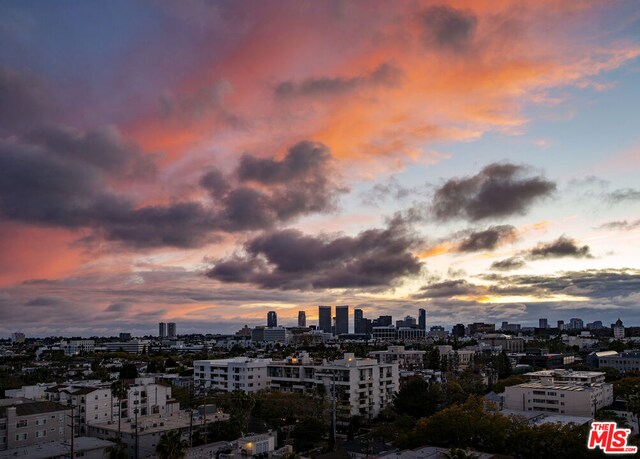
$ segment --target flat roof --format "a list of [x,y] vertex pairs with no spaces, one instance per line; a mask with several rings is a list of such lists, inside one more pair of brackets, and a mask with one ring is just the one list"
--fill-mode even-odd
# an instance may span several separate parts
[[[50,442],[24,447],[16,448],[0,451],[0,459],[20,458],[31,459],[47,459],[52,457],[65,456],[70,454],[70,442],[59,442]],[[105,440],[93,437],[76,437],[74,440],[74,448],[76,453],[85,452],[106,448],[115,445],[115,443]]]

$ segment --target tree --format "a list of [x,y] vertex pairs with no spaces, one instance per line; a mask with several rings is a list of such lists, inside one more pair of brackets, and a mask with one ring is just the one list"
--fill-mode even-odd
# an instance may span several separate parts
[[118,400],[118,443],[121,439],[121,423],[122,399],[127,398],[129,391],[129,386],[121,379],[113,382],[110,387],[112,396]]
[[438,348],[434,346],[427,356],[427,368],[431,369],[438,370],[441,368],[441,358],[440,353]]
[[396,411],[401,414],[406,414],[416,419],[429,416],[434,413],[441,405],[444,399],[440,385],[428,383],[421,378],[416,378],[409,381],[406,385],[402,387],[398,393],[394,395],[393,404]]
[[138,373],[136,365],[133,363],[125,363],[120,370],[119,374],[119,378],[120,380],[129,379],[134,379],[138,377]]
[[296,451],[301,452],[307,451],[313,448],[317,442],[322,439],[326,431],[326,427],[319,419],[312,417],[306,417],[297,424],[294,428],[291,435],[294,441],[294,447]]
[[495,364],[495,368],[498,374],[498,379],[504,379],[510,376],[512,372],[512,366],[510,361],[504,349],[496,359]]
[[156,452],[160,459],[180,459],[184,458],[187,444],[182,438],[180,431],[176,430],[172,430],[162,435],[156,447]]

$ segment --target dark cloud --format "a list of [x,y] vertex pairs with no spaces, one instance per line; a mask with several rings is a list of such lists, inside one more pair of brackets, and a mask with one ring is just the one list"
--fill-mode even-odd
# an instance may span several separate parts
[[292,229],[267,232],[247,242],[244,248],[247,255],[217,261],[207,274],[210,278],[226,282],[251,283],[264,288],[294,289],[357,288],[389,287],[396,284],[402,277],[417,274],[421,268],[421,262],[410,250],[418,246],[419,240],[403,225],[394,221],[385,229],[371,229],[354,236],[311,236]]
[[457,9],[444,5],[428,7],[422,14],[422,21],[424,28],[424,37],[427,45],[459,52],[467,49],[472,41],[477,24],[477,17],[471,12]]
[[438,298],[475,294],[479,291],[480,287],[470,283],[463,279],[455,279],[446,281],[433,283],[422,287],[419,292],[413,295],[413,298],[417,299]]
[[619,189],[605,194],[605,198],[608,202],[615,203],[626,201],[640,201],[640,190],[629,188],[625,188],[623,189]]
[[608,222],[599,226],[598,229],[619,230],[632,230],[640,227],[640,219],[632,221],[622,220],[624,221],[614,221]]
[[51,92],[43,80],[35,76],[19,73],[11,68],[0,66],[0,134],[4,129],[20,131],[32,127],[34,123],[40,123],[52,110]]
[[104,312],[111,313],[119,313],[128,311],[130,309],[131,305],[130,303],[118,302],[117,303],[113,303],[108,306],[104,309]]
[[491,265],[491,270],[506,271],[519,269],[525,266],[525,262],[522,258],[518,257],[511,257],[506,259],[494,262]]
[[492,226],[487,229],[482,231],[472,232],[461,241],[457,248],[457,251],[462,252],[474,252],[486,250],[492,250],[498,246],[507,243],[512,242],[519,236],[516,228],[510,225],[502,225],[498,226]]
[[581,247],[577,245],[575,240],[561,235],[557,240],[547,243],[541,243],[526,252],[529,259],[559,258],[563,257],[586,258],[592,258],[589,247],[585,245]]
[[311,213],[332,211],[336,206],[338,195],[344,191],[336,182],[330,166],[331,154],[323,144],[304,141],[292,147],[283,160],[259,159],[245,154],[235,174],[228,178],[217,169],[211,169],[201,177],[199,184],[211,195],[213,202],[207,204],[196,201],[177,202],[158,206],[138,206],[129,196],[118,194],[109,187],[113,182],[133,178],[146,178],[153,170],[153,162],[139,152],[137,147],[125,141],[115,129],[109,128],[84,133],[60,128],[48,128],[34,131],[16,140],[0,140],[0,215],[12,220],[45,226],[92,229],[93,233],[85,241],[101,238],[140,248],[167,246],[188,248],[200,246],[216,239],[219,233],[272,228],[278,224]]
[[487,166],[478,174],[470,177],[450,179],[437,189],[434,196],[431,209],[434,216],[439,220],[445,221],[457,218],[462,218],[474,221],[490,218],[497,218],[524,214],[536,200],[549,195],[556,189],[556,184],[538,176],[528,176],[528,167],[506,163],[494,163]]
[[310,96],[319,95],[323,96],[347,93],[363,87],[372,87],[379,86],[390,87],[397,86],[400,82],[403,76],[402,70],[389,63],[383,63],[371,72],[362,76],[347,78],[343,77],[327,78],[311,78],[298,83],[291,81],[285,81],[278,84],[275,89],[275,95],[279,97],[287,97],[295,95],[299,95]]

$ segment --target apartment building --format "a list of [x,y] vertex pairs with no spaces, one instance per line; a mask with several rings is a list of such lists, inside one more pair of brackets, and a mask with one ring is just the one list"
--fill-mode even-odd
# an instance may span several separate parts
[[371,351],[368,356],[374,359],[381,363],[387,364],[394,363],[398,364],[399,369],[404,370],[404,369],[417,370],[424,368],[424,357],[427,351],[417,350],[409,350],[405,349],[405,346],[388,346],[387,350],[381,351]]
[[193,362],[194,370],[194,387],[199,390],[203,387],[212,390],[220,390],[230,392],[238,390],[248,393],[268,389],[267,365],[271,362],[271,359],[254,359],[243,357],[213,360],[197,360]]
[[61,384],[45,390],[45,398],[50,401],[58,402],[64,405],[73,405],[75,414],[76,434],[83,434],[87,432],[89,425],[106,422],[117,424],[120,412],[123,419],[128,419],[134,416],[134,409],[138,409],[141,416],[154,414],[159,415],[171,414],[179,409],[179,403],[171,398],[171,385],[164,383],[155,383],[153,378],[137,378],[128,387],[128,396],[121,401],[121,410],[118,406],[119,401],[111,395],[111,383],[104,383],[84,385],[76,384]]
[[489,334],[484,335],[482,339],[480,340],[480,344],[484,344],[492,346],[501,346],[504,351],[509,353],[518,352],[522,352],[524,349],[524,339],[503,334],[493,334],[489,333]]
[[505,388],[504,409],[523,411],[535,411],[548,412],[576,416],[593,417],[597,411],[613,403],[613,386],[604,382],[605,374],[600,372],[575,372],[567,370],[546,370],[524,374],[530,382]]
[[376,360],[368,358],[356,358],[354,354],[346,353],[343,359],[330,362],[315,363],[305,353],[298,357],[292,357],[282,362],[271,362],[268,366],[268,376],[271,389],[289,392],[310,393],[316,394],[323,389],[329,398],[335,388],[337,402],[337,412],[339,420],[344,421],[353,416],[375,417],[386,406],[392,402],[393,394],[399,390],[399,372],[397,363],[380,363]]
[[634,371],[640,371],[640,352],[636,351],[625,351],[623,352],[599,357],[598,361],[598,365],[600,368],[605,367],[611,367],[621,372]]
[[71,440],[71,429],[65,427],[68,421],[69,408],[58,403],[47,401],[35,401],[23,398],[0,399],[0,450],[4,450],[31,446],[49,442]]

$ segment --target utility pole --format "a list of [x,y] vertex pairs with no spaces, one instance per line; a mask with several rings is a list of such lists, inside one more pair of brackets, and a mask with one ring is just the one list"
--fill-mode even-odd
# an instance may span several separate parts
[[139,459],[139,452],[138,431],[138,413],[139,411],[137,407],[135,409],[134,407],[135,423],[135,459]]
[[69,400],[69,405],[71,412],[71,424],[66,426],[70,427],[71,431],[70,455],[70,459],[75,459],[75,446],[74,442],[75,430],[75,423],[74,421],[75,417],[75,413],[74,411],[75,407],[72,402],[73,401]]
[[337,418],[336,411],[336,397],[335,374],[335,369],[332,373],[332,418],[333,440],[334,441],[333,448],[334,452],[337,448],[336,427]]

